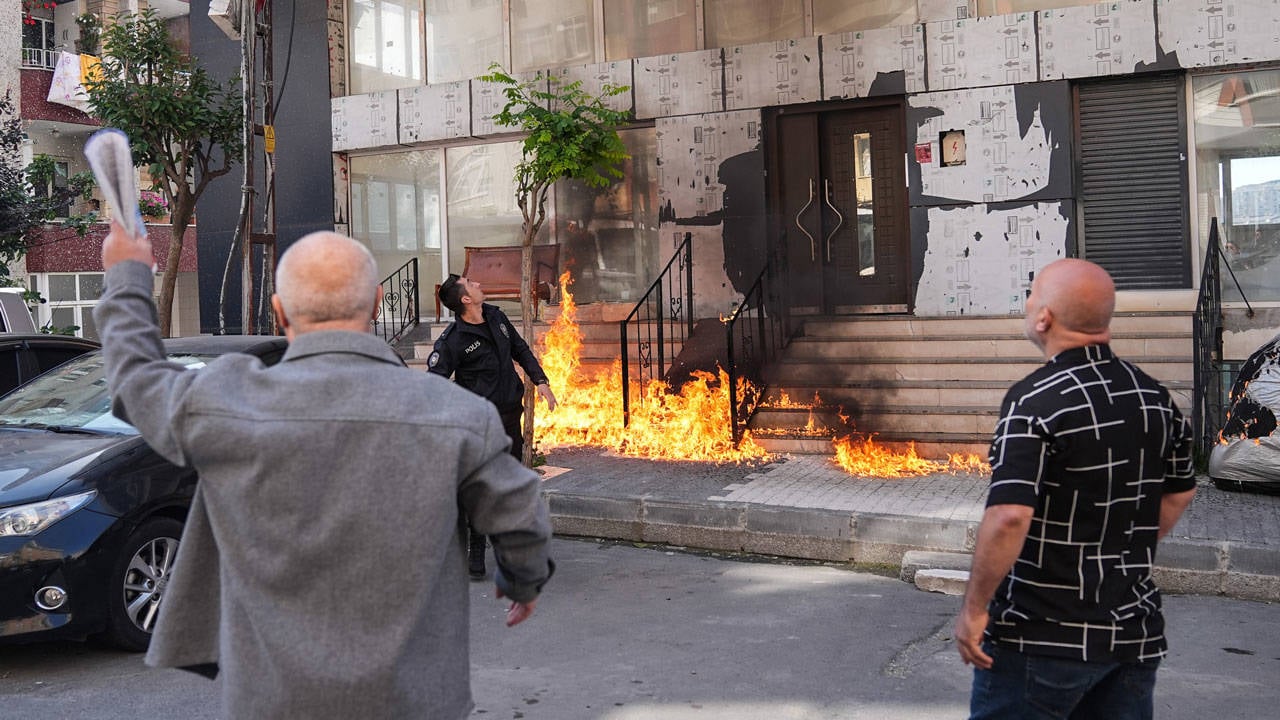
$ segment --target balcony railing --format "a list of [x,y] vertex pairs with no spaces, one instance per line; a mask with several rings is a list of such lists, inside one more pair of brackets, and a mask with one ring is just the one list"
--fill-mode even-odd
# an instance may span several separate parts
[[22,50],[22,68],[31,69],[36,69],[55,70],[59,51],[54,49],[26,48],[25,46]]

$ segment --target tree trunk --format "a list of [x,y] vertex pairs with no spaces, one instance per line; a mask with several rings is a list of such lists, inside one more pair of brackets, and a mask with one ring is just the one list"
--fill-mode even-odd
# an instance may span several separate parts
[[[524,236],[522,242],[521,267],[521,301],[522,335],[532,349],[534,343],[533,246],[533,242],[539,228],[540,223],[526,222]],[[535,391],[533,383],[530,379],[525,386],[524,397],[523,446],[522,461],[526,467],[532,467],[533,451]]]
[[172,337],[172,309],[183,246],[183,239],[193,213],[191,207],[194,203],[194,199],[189,198],[183,193],[174,198],[170,217],[171,231],[166,263],[162,276],[161,289],[157,310],[162,337]]

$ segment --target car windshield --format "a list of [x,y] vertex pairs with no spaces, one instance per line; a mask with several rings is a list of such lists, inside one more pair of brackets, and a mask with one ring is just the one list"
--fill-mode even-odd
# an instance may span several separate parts
[[[111,402],[106,383],[103,355],[99,352],[92,352],[58,366],[27,384],[0,398],[0,427],[24,426],[125,434],[138,434],[134,427],[111,414]],[[203,368],[213,356],[191,355],[170,355],[169,359],[191,369]]]

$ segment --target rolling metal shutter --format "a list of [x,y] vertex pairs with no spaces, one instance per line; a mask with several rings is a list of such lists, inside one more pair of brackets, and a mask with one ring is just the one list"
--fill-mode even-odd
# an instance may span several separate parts
[[1135,78],[1078,84],[1077,90],[1081,256],[1101,265],[1111,273],[1119,289],[1167,289],[1191,287],[1191,265],[1188,220],[1184,82],[1180,76],[1147,76]]

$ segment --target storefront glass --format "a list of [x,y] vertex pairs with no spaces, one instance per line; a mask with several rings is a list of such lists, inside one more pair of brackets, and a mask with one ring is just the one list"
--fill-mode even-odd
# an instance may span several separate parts
[[487,73],[491,62],[504,63],[503,42],[502,5],[500,0],[471,0],[467,2],[452,2],[448,0],[426,0],[427,75],[429,83],[452,82],[471,78]]
[[761,2],[757,0],[704,0],[706,37],[706,48],[728,47],[805,37],[804,0],[775,0],[771,2]]
[[349,93],[354,94],[374,92],[415,86],[423,83],[421,17],[421,0],[352,0],[349,5],[348,29],[349,57]]
[[[1202,254],[1207,246],[1211,218],[1217,218],[1224,258],[1250,301],[1280,301],[1280,70],[1270,69],[1193,77],[1198,232]],[[1221,285],[1224,300],[1242,299],[1234,283],[1227,279]]]
[[658,263],[666,260],[657,256],[658,234],[656,167],[656,133],[652,127],[619,132],[631,157],[623,166],[624,177],[605,189],[597,190],[576,182],[561,182],[556,185],[556,237],[561,246],[561,269],[569,271],[573,282],[572,292],[579,303],[599,301],[632,301],[638,299],[656,275]]
[[845,0],[813,0],[814,35],[820,35],[914,24],[918,18],[916,0],[865,0],[853,4]]
[[1029,12],[1095,4],[1095,0],[977,0],[976,7],[978,16],[989,16]]
[[694,0],[612,0],[604,4],[605,39],[606,59],[610,61],[687,52],[697,49],[696,7]]
[[595,21],[592,0],[511,0],[511,23],[512,67],[517,72],[591,63],[595,61]]
[[350,158],[351,218],[350,227],[352,237],[368,245],[375,256],[380,277],[386,277],[412,258],[418,257],[423,302],[427,304],[430,290],[443,276],[441,261],[440,186],[441,149],[423,149],[406,152],[354,157]]

